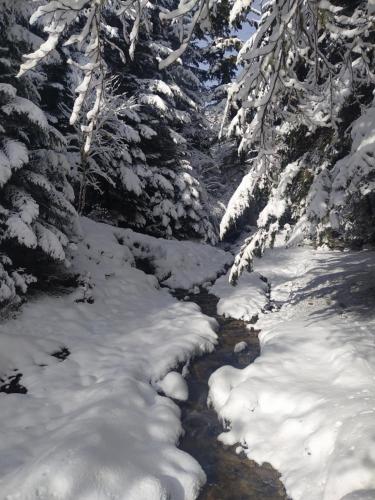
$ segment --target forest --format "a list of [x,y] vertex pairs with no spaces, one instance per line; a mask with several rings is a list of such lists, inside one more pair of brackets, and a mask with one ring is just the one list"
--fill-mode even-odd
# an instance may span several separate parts
[[0,0],[0,443],[0,500],[375,500],[375,97],[375,0]]

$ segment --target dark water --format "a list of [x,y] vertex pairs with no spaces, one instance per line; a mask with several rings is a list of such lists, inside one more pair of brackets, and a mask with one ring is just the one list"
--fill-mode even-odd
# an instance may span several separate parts
[[[199,500],[284,500],[288,498],[284,488],[279,479],[279,474],[268,464],[259,465],[249,459],[243,454],[237,455],[232,447],[224,447],[216,438],[223,429],[214,410],[207,407],[208,385],[208,379],[215,370],[224,365],[231,365],[238,368],[243,368],[253,361],[260,353],[257,331],[253,328],[250,332],[243,321],[222,318],[216,315],[216,306],[218,299],[206,291],[202,291],[198,294],[189,295],[188,300],[196,302],[201,308],[203,313],[216,318],[219,324],[219,343],[215,351],[194,361],[190,367],[190,373],[187,379],[189,387],[189,401],[180,405],[182,412],[182,423],[185,430],[185,434],[180,443],[180,448],[195,457],[205,471],[207,478],[207,483],[199,496]],[[246,350],[236,355],[233,351],[235,345],[241,341],[246,341],[249,346]],[[177,292],[178,298],[183,298],[185,294]]]

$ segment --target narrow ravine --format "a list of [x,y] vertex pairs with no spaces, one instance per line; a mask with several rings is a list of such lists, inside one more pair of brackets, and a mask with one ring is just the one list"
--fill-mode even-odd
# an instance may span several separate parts
[[[225,447],[217,440],[217,436],[222,430],[222,425],[219,421],[214,410],[207,407],[208,385],[208,379],[215,370],[224,365],[231,365],[238,368],[243,368],[256,359],[261,354],[257,332],[253,327],[250,331],[243,321],[220,317],[216,313],[217,297],[202,289],[199,294],[189,294],[186,298],[186,293],[176,292],[178,298],[195,302],[199,305],[203,313],[215,318],[219,324],[218,336],[220,341],[214,352],[193,361],[189,368],[189,374],[187,378],[189,389],[189,400],[185,403],[180,404],[182,412],[182,422],[185,434],[180,443],[180,448],[194,457],[204,469],[207,476],[207,482],[199,497],[199,500],[284,500],[288,498],[284,487],[279,478],[279,474],[268,464],[259,465],[247,458],[243,453],[237,455],[235,448]],[[247,342],[247,348],[241,352],[235,354],[234,349],[236,344],[243,341]]]

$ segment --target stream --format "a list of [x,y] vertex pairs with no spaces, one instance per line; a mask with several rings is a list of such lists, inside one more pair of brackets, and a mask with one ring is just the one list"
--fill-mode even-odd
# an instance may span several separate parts
[[[242,454],[235,454],[235,447],[226,447],[216,439],[223,429],[214,410],[207,407],[208,379],[214,371],[224,365],[231,365],[237,368],[243,368],[255,360],[261,353],[256,329],[248,329],[245,322],[219,316],[216,314],[217,297],[202,289],[199,293],[186,296],[186,292],[176,291],[175,296],[180,299],[192,301],[199,305],[203,313],[216,319],[219,325],[218,334],[219,342],[214,352],[192,361],[189,368],[189,374],[186,379],[189,387],[189,401],[179,404],[182,411],[182,423],[185,433],[178,446],[195,458],[206,472],[207,482],[197,500],[288,500],[284,487],[279,478],[280,474],[268,464],[259,465]],[[247,349],[235,354],[233,349],[237,343],[243,341],[247,342]]]

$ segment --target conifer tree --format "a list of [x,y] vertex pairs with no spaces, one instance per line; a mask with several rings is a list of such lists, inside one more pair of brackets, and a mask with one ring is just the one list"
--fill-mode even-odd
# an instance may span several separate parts
[[[28,29],[29,6],[27,2],[16,0],[12,3],[1,1],[0,38],[0,192],[0,305],[10,303],[26,292],[29,284],[35,281],[44,263],[61,263],[66,261],[66,251],[76,223],[76,214],[72,204],[73,192],[67,178],[69,167],[64,149],[64,138],[50,123],[46,115],[41,108],[41,93],[47,89],[42,73],[28,75],[19,81],[16,76],[23,51],[35,48],[40,42],[40,38]],[[56,53],[50,55],[48,63],[58,62],[60,56]]]
[[[363,232],[363,223],[352,225],[359,203],[369,217],[368,204],[360,190],[348,196],[341,195],[348,186],[368,184],[363,177],[353,183],[358,174],[341,159],[350,153],[352,139],[350,131],[356,118],[365,127],[360,115],[371,104],[374,81],[372,70],[374,58],[373,19],[368,10],[367,2],[315,2],[306,0],[265,2],[260,18],[259,27],[240,52],[239,57],[245,68],[231,89],[228,110],[233,106],[236,111],[229,128],[230,133],[240,137],[240,150],[249,158],[250,168],[231,200],[221,225],[221,234],[224,238],[241,219],[250,206],[256,216],[258,229],[247,239],[236,261],[232,274],[234,282],[243,268],[251,266],[253,256],[261,254],[266,246],[272,246],[281,229],[290,245],[307,239],[319,243],[334,244],[368,240],[370,231]],[[238,13],[242,4],[238,1],[232,15]],[[341,172],[345,164],[347,169],[345,183]],[[353,131],[354,142],[358,141],[358,132]],[[369,131],[363,130],[361,141]],[[335,206],[340,198],[340,210]]]
[[[85,127],[79,128],[71,135],[71,149],[75,151],[76,170],[82,180],[79,190],[80,209],[97,217],[104,213],[112,222],[144,232],[163,237],[190,238],[213,242],[217,239],[214,218],[210,213],[206,191],[199,177],[199,170],[194,167],[194,136],[205,134],[204,118],[200,112],[202,83],[194,73],[194,67],[199,68],[190,52],[186,54],[189,64],[180,63],[163,70],[159,69],[158,62],[179,43],[170,25],[161,23],[158,9],[150,16],[148,30],[140,30],[132,59],[129,55],[130,46],[124,39],[120,30],[121,23],[110,7],[101,13],[104,29],[101,37],[104,46],[103,57],[106,69],[99,109],[95,121],[95,126],[90,139],[90,148],[82,159],[82,145],[85,140]],[[88,93],[80,111],[83,116],[95,106],[96,89]]]

